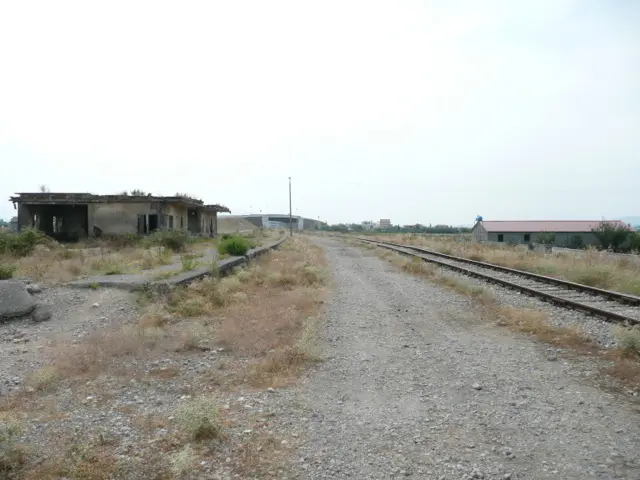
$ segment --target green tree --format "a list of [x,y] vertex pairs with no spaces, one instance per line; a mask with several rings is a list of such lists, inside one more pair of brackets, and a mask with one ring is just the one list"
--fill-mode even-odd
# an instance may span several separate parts
[[629,250],[632,252],[636,253],[640,252],[640,232],[632,232],[629,236]]
[[604,249],[610,249],[617,253],[628,249],[628,242],[633,232],[627,227],[609,222],[603,221],[593,231],[600,247]]
[[580,234],[575,234],[571,236],[569,243],[569,248],[576,249],[583,249],[584,247],[584,243],[583,238]]
[[541,232],[537,237],[537,243],[545,245],[553,245],[555,242],[555,233],[551,232]]

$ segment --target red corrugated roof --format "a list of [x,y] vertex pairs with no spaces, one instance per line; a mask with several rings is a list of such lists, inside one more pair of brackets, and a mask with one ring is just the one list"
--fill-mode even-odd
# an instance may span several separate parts
[[[565,232],[574,233],[590,232],[599,226],[602,220],[582,221],[576,221],[572,220],[566,221],[559,220],[557,221],[482,221],[481,223],[487,232],[503,232],[507,233],[516,232],[528,233],[537,232]],[[618,226],[629,227],[624,222],[617,220],[608,220],[605,222]]]

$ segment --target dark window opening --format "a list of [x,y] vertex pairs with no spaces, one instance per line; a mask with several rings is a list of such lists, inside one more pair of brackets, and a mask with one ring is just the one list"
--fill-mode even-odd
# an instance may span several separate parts
[[174,219],[173,215],[169,215],[171,216],[168,216],[168,227],[169,229],[173,229],[174,227]]
[[149,232],[153,232],[157,230],[158,228],[158,215],[156,214],[149,214],[148,217],[148,230]]
[[504,242],[504,235],[502,234],[498,234],[498,242]]
[[184,229],[184,218],[182,215],[180,218],[180,229]]
[[144,234],[148,233],[147,229],[146,220],[146,215],[144,214],[138,214],[137,219],[137,228],[138,234]]
[[531,240],[531,235],[529,234],[525,234],[524,237],[524,242],[530,242]]

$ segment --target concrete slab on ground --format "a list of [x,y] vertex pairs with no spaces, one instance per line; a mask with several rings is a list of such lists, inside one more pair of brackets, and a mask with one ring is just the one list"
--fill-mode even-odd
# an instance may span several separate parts
[[[133,291],[156,285],[169,287],[186,284],[211,275],[211,265],[202,266],[186,272],[181,272],[182,265],[177,263],[148,270],[143,273],[137,274],[102,275],[83,278],[66,283],[69,287],[84,288],[102,287],[117,288]],[[245,263],[250,259],[263,254],[279,246],[287,238],[285,237],[271,243],[249,250],[245,256],[232,257],[217,261],[218,271],[223,276],[235,268]],[[156,279],[158,274],[175,271],[177,274],[161,280]],[[203,256],[209,258],[211,263],[213,262],[213,249],[208,249]]]

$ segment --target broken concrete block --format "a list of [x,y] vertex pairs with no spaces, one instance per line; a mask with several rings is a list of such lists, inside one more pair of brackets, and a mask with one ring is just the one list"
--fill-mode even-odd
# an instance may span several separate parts
[[42,292],[42,288],[39,285],[35,284],[30,284],[28,285],[27,286],[27,291],[31,294],[36,294]]
[[31,314],[32,320],[35,322],[42,322],[50,319],[52,315],[52,311],[50,307],[46,305],[38,305]]
[[0,280],[0,318],[10,318],[19,317],[27,315],[36,308],[36,301],[34,297],[26,291],[24,283],[10,280]]

